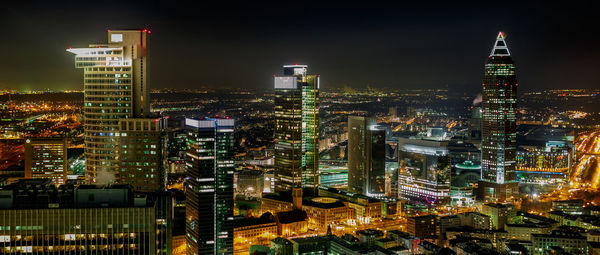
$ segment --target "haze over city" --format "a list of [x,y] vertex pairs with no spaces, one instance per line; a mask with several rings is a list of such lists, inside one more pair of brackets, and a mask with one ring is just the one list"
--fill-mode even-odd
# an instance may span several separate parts
[[596,33],[598,5],[596,1],[551,2],[545,1],[463,1],[391,2],[315,1],[267,3],[256,2],[138,1],[128,2],[32,1],[11,1],[0,6],[0,27],[3,32],[0,42],[3,58],[0,75],[0,87],[21,90],[45,90],[80,89],[79,74],[71,72],[72,61],[64,51],[67,47],[83,47],[92,42],[100,42],[105,38],[98,31],[111,29],[146,28],[152,31],[150,53],[153,57],[149,67],[152,72],[151,89],[174,88],[180,89],[200,87],[270,89],[270,77],[276,74],[281,63],[296,63],[309,64],[314,73],[322,74],[323,88],[353,87],[362,89],[368,85],[380,88],[436,88],[446,86],[467,91],[478,88],[482,70],[482,55],[488,53],[496,31],[506,31],[514,53],[519,55],[518,62],[522,91],[558,88],[597,88],[595,60],[599,58],[600,35]]

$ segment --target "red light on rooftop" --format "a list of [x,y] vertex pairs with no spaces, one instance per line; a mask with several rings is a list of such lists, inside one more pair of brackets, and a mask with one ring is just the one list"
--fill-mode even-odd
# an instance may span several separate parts
[[111,30],[109,29],[107,29],[107,32],[111,32]]
[[151,34],[151,31],[149,30],[146,32],[149,34]]

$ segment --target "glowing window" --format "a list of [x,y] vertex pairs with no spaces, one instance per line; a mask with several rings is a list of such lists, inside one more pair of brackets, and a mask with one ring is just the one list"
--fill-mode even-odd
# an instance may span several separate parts
[[111,42],[122,42],[123,40],[123,35],[121,34],[111,34]]

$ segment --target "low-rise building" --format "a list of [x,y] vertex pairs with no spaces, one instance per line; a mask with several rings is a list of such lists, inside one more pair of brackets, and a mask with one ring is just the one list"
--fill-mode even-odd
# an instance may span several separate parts
[[422,239],[436,239],[439,235],[439,221],[437,216],[433,215],[427,215],[421,216],[411,217],[407,218],[407,231],[410,235],[418,237]]
[[282,255],[293,255],[294,253],[293,244],[290,240],[283,238],[279,237],[272,240],[271,241],[270,249],[273,254]]
[[458,215],[461,216],[463,226],[468,226],[477,229],[487,229],[487,230],[491,229],[491,218],[488,216],[484,214],[477,212],[468,212],[466,213]]
[[569,200],[552,201],[552,211],[561,211],[567,214],[574,214],[578,215],[583,214],[583,207],[584,201],[581,199],[572,199],[570,200]]
[[298,238],[291,239],[293,246],[293,253],[299,255],[311,255],[328,254],[328,238],[323,236],[314,237]]
[[526,246],[517,242],[510,242],[505,244],[505,250],[507,254],[522,255],[527,255],[529,251]]
[[307,214],[309,219],[309,227],[319,232],[325,232],[330,224],[338,224],[345,223],[349,220],[354,219],[354,209],[350,208],[347,203],[344,203],[337,199],[328,197],[319,197],[303,201],[302,208]]
[[418,246],[421,241],[421,239],[406,232],[404,232],[397,230],[392,230],[387,233],[387,237],[390,238],[394,239],[397,243],[399,245],[407,248],[410,253],[415,254],[418,252],[419,248],[419,246]]
[[[135,194],[128,185],[97,186],[93,185],[63,185],[57,188],[50,179],[30,179],[21,181],[0,188],[0,237],[3,253],[24,254],[66,254],[70,253],[137,254],[168,254],[172,251],[170,231],[164,230],[164,226],[171,227],[168,203],[162,208],[164,202],[160,195]],[[163,197],[168,201],[168,196]]]
[[458,255],[479,255],[483,254],[490,255],[501,255],[501,253],[500,253],[493,249],[493,248],[490,243],[483,243],[472,241],[468,241],[464,242],[460,242],[453,245],[453,251]]
[[589,254],[589,249],[586,237],[580,234],[575,232],[559,231],[555,230],[548,234],[532,234],[532,255],[544,255],[553,250],[553,247],[562,247],[565,251],[575,255],[580,255]]
[[377,246],[387,249],[398,246],[396,240],[388,237],[384,238],[382,238],[375,240],[374,244]]
[[491,227],[492,229],[501,230],[503,229],[509,218],[515,215],[514,207],[510,204],[493,203],[489,203],[482,206],[482,213],[490,217]]
[[368,247],[370,247],[374,245],[376,240],[384,237],[384,235],[383,231],[372,229],[367,229],[363,230],[360,230],[355,233],[359,237],[360,243]]
[[275,214],[278,212],[286,211],[290,211],[294,209],[294,205],[293,205],[291,196],[287,197],[284,195],[280,195],[275,193],[273,194],[266,194],[262,196],[261,203],[261,209],[262,213],[271,212],[269,213]]
[[542,223],[540,224],[510,224],[506,223],[504,229],[508,234],[508,238],[514,240],[531,241],[531,234],[546,234],[550,233],[552,229],[552,225]]
[[[408,255],[409,254],[404,252],[403,253],[404,249],[387,249],[382,247],[378,245],[371,246],[367,246],[363,244],[335,236],[328,236],[328,249],[327,254],[336,255],[391,255],[404,254]],[[386,243],[390,243],[384,239],[379,239]],[[393,248],[398,246],[394,246]]]
[[238,219],[234,221],[234,247],[236,244],[242,244],[246,243],[253,244],[265,245],[269,244],[271,240],[277,237],[278,231],[278,227],[273,217],[270,213],[264,213],[261,217],[257,218],[253,218],[253,217]]
[[[355,209],[355,218],[359,221],[363,222],[367,222],[373,219],[377,219],[382,217],[384,213],[384,208],[383,201],[380,199],[375,198],[366,196],[362,194],[354,193],[345,190],[325,187],[319,187],[318,192],[319,196],[327,197],[336,198],[344,202],[349,203],[349,207]],[[397,214],[396,210],[393,210],[393,212],[385,212],[387,214]],[[396,205],[395,201],[387,201],[388,204],[392,204]],[[391,207],[387,207],[387,209]]]
[[308,217],[305,211],[298,210],[292,210],[294,211],[279,212],[275,214],[275,218],[277,225],[277,235],[285,237],[293,236],[305,233],[308,231]]
[[462,226],[462,222],[463,222],[460,216],[458,215],[450,215],[452,216],[447,216],[439,217],[438,221],[439,219],[440,234],[443,235],[445,234],[447,229],[450,228],[458,227]]

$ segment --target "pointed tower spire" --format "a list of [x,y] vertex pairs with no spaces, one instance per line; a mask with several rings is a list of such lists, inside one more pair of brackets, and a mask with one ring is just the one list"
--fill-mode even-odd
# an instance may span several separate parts
[[490,57],[497,56],[510,56],[510,53],[505,40],[506,36],[504,32],[499,32],[497,38],[497,39],[491,52]]

